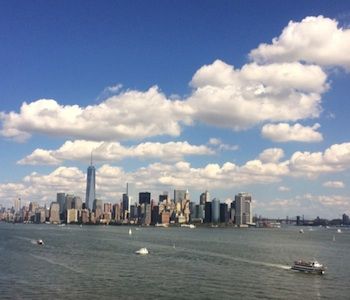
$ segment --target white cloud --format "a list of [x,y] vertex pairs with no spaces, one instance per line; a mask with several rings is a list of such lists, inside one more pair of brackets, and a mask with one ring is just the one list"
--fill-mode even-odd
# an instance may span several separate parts
[[278,188],[278,191],[285,192],[289,192],[290,190],[290,188],[289,187],[281,186]]
[[263,162],[278,162],[284,157],[284,153],[283,149],[277,148],[268,148],[270,149],[266,149],[259,155],[259,159]]
[[280,123],[278,124],[265,124],[262,128],[262,136],[273,141],[278,142],[289,142],[293,141],[304,142],[318,142],[323,140],[322,134],[316,131],[321,126],[317,123],[312,126],[304,126],[298,123],[291,125],[287,123]]
[[316,218],[316,216],[327,218],[333,218],[336,216],[341,216],[345,212],[350,213],[350,197],[338,195],[321,195],[305,194],[303,195],[299,195],[292,198],[278,198],[272,201],[261,201],[257,202],[258,206],[256,210],[263,209],[270,212],[272,216],[295,216],[307,213],[306,218]]
[[[192,167],[190,163],[184,161],[180,161],[176,163],[154,163],[138,169],[133,172],[126,172],[122,168],[105,164],[96,169],[97,197],[102,199],[114,202],[119,201],[122,193],[125,191],[125,186],[126,182],[134,182],[138,188],[154,192],[177,188],[189,188],[197,190],[201,190],[207,187],[212,189],[219,188],[226,189],[238,186],[243,186],[253,184],[263,184],[280,181],[281,176],[288,174],[288,167],[283,163],[269,163],[265,164],[257,160],[253,160],[241,166],[228,162],[221,165],[213,163],[199,168]],[[0,184],[0,198],[13,201],[12,197],[21,197],[23,201],[37,201],[41,203],[50,202],[55,200],[57,192],[73,193],[85,199],[85,188],[86,174],[77,168],[69,167],[59,167],[49,174],[45,174],[33,173],[25,177],[22,182],[16,183]]]
[[297,176],[301,176],[316,177],[323,173],[329,173],[340,172],[350,167],[350,143],[345,143],[341,144],[335,144],[330,147],[323,152],[325,153],[319,152],[302,152],[298,151],[293,154],[290,160],[290,168],[292,173]]
[[216,138],[210,138],[208,143],[211,145],[220,145],[222,143],[220,139]]
[[260,63],[282,62],[305,61],[309,63],[313,63],[324,66],[341,66],[350,71],[350,58],[349,54],[350,44],[350,29],[339,28],[336,20],[331,19],[321,16],[316,17],[306,17],[300,22],[296,22],[290,21],[287,27],[284,28],[280,36],[273,39],[271,44],[261,44],[258,48],[251,51],[250,54],[251,59]]
[[188,98],[187,103],[192,109],[192,118],[214,126],[230,128],[234,130],[246,129],[261,122],[272,121],[295,121],[301,119],[318,117],[321,111],[321,95],[328,87],[326,80],[326,74],[317,66],[308,66],[297,63],[274,64],[266,66],[260,66],[255,63],[243,66],[240,70],[217,59],[213,64],[201,67],[192,78],[191,84],[194,89],[192,95]]
[[345,184],[341,181],[326,181],[328,182],[324,182],[323,185],[324,187],[335,188],[339,189],[340,188],[344,188],[345,186]]
[[28,104],[23,102],[19,113],[13,112],[7,113],[1,112],[0,117],[2,124],[1,135],[19,140],[24,140],[30,137],[33,133],[80,138],[100,141],[103,140],[141,139],[147,137],[161,135],[177,136],[181,133],[180,122],[189,123],[190,108],[181,101],[170,101],[161,93],[157,87],[151,87],[146,93],[132,90],[123,92],[106,100],[100,104],[83,107],[76,105],[68,105],[64,106],[51,99],[41,99]]
[[215,146],[219,151],[235,151],[239,149],[239,146],[237,145],[231,145],[223,143],[222,143],[221,139],[217,138],[210,138],[208,144],[211,145]]
[[33,153],[17,162],[23,165],[27,164],[32,165],[57,165],[67,160],[72,160],[89,161],[91,153],[92,151],[94,161],[117,161],[126,158],[153,159],[168,160],[179,160],[188,155],[209,155],[214,154],[214,151],[203,145],[190,145],[187,141],[181,142],[169,142],[167,143],[151,142],[142,143],[135,146],[125,147],[116,142],[98,142],[82,140],[77,140],[73,141],[67,141],[58,150],[50,150],[36,149]]
[[[76,105],[62,105],[51,99],[43,99],[28,103],[23,103],[19,112],[0,112],[0,118],[2,125],[0,134],[7,138],[25,141],[33,134],[37,133],[71,138],[104,141],[133,139],[141,139],[161,135],[179,136],[181,132],[181,124],[191,125],[194,120],[215,126],[230,128],[234,130],[243,130],[262,122],[271,121],[292,121],[318,117],[321,111],[321,96],[328,88],[327,77],[320,67],[300,64],[299,62],[274,64],[262,66],[255,63],[244,65],[240,70],[217,59],[214,63],[201,67],[194,75],[191,82],[193,89],[192,95],[182,101],[178,100],[170,100],[155,86],[144,92],[133,90],[123,91],[116,95],[112,96],[99,104],[83,107]],[[117,86],[112,90],[121,88]]]
[[[121,194],[125,189],[125,182],[133,182],[141,189],[160,192],[166,189],[181,188],[187,188],[197,190],[202,190],[206,188],[215,189],[226,189],[261,184],[266,184],[279,182],[287,176],[307,177],[313,179],[322,174],[341,172],[350,168],[350,143],[334,144],[323,152],[295,152],[289,160],[281,161],[283,154],[283,150],[278,148],[267,149],[260,154],[259,159],[251,160],[241,165],[237,165],[231,162],[221,164],[211,163],[201,167],[194,167],[187,161],[169,162],[157,162],[128,173],[121,168],[105,164],[97,169],[97,183],[98,197],[112,201],[119,200]],[[0,198],[13,201],[13,197],[20,197],[24,200],[30,200],[51,201],[55,199],[56,193],[61,191],[65,192],[76,193],[84,198],[86,174],[78,169],[70,167],[59,167],[48,175],[36,173],[35,172],[27,176],[19,183],[0,184]],[[280,186],[279,191],[288,189]],[[328,203],[326,198],[322,199]]]

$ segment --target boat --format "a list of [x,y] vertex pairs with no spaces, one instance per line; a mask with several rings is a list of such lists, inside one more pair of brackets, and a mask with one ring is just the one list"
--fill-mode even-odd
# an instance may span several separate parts
[[321,264],[315,260],[313,261],[309,261],[309,262],[301,260],[297,260],[299,261],[295,261],[291,268],[293,270],[295,270],[308,273],[323,274],[325,273],[325,267]]
[[140,248],[139,250],[135,251],[135,253],[141,255],[145,255],[149,254],[149,250],[148,252],[147,248]]
[[197,227],[193,224],[181,224],[180,227],[189,228],[193,229]]
[[338,228],[337,231],[337,233],[342,233],[341,229]]
[[304,233],[304,231],[305,230],[301,229],[300,228],[299,233]]
[[132,235],[132,230],[130,228],[128,233],[130,234],[128,235]]
[[44,245],[44,243],[42,239],[39,239],[36,241],[38,245]]

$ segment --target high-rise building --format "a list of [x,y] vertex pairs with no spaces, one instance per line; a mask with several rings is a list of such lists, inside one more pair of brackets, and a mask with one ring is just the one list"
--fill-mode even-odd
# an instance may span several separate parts
[[229,219],[229,217],[228,204],[226,203],[220,203],[220,223],[228,223]]
[[50,209],[49,220],[51,223],[56,224],[60,223],[60,206],[58,202],[52,202],[50,206]]
[[207,201],[205,204],[205,214],[204,223],[210,223],[212,219],[212,202]]
[[139,204],[141,205],[145,203],[146,204],[150,204],[151,202],[151,193],[147,192],[140,192],[139,195]]
[[220,221],[220,200],[215,198],[212,200],[211,213],[211,222],[214,223],[219,223]]
[[92,210],[93,206],[93,201],[94,201],[96,197],[95,190],[95,168],[92,163],[92,153],[91,156],[91,164],[88,168],[87,171],[87,175],[86,194],[85,207],[90,210]]
[[16,198],[14,201],[14,208],[16,213],[20,211],[21,202],[21,198]]
[[64,211],[65,212],[69,209],[75,208],[73,207],[74,205],[74,198],[75,196],[71,194],[67,194],[65,198]]
[[138,199],[137,200],[138,195],[137,190],[134,183],[127,183],[126,190],[126,194],[128,198],[128,205],[127,210],[129,213],[130,215],[131,208],[130,210],[131,205],[133,205],[138,202],[137,201]]
[[205,192],[200,195],[200,205],[205,205],[206,202],[210,201],[210,195],[208,191],[206,190]]
[[127,219],[128,215],[129,201],[128,195],[127,194],[123,194],[122,197],[122,219]]
[[72,209],[68,209],[67,212],[67,224],[71,223],[75,223],[78,222],[78,210],[73,208]]
[[176,203],[180,202],[181,204],[182,200],[186,199],[186,192],[188,191],[184,190],[174,190],[174,202]]
[[251,224],[252,222],[252,213],[251,204],[252,198],[250,194],[248,193],[238,193],[235,197],[235,224],[238,226]]
[[74,208],[80,211],[81,209],[82,211],[82,201],[80,197],[79,196],[75,196],[73,199],[73,208]]
[[59,203],[60,209],[60,213],[61,215],[64,211],[64,207],[66,194],[64,193],[57,193],[56,200],[57,203]]

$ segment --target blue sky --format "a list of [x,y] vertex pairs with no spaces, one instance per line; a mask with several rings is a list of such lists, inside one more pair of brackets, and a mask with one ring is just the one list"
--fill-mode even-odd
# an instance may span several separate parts
[[3,1],[0,5],[0,143],[2,156],[0,172],[0,204],[10,206],[16,197],[44,204],[53,201],[57,192],[76,193],[84,199],[85,174],[90,152],[94,151],[98,187],[97,195],[105,201],[118,202],[128,182],[135,182],[141,191],[151,191],[155,199],[161,191],[171,191],[175,188],[189,188],[193,201],[198,201],[199,194],[206,189],[222,201],[233,198],[235,193],[245,190],[253,194],[255,213],[267,216],[295,215],[337,217],[350,212],[350,140],[348,128],[350,111],[349,99],[350,4],[343,1],[101,1]]

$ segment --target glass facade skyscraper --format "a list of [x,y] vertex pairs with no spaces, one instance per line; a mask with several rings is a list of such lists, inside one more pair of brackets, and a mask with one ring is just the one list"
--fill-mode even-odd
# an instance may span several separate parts
[[86,194],[85,207],[89,209],[90,210],[92,210],[93,202],[95,199],[95,168],[92,164],[88,167],[87,172],[87,177]]

